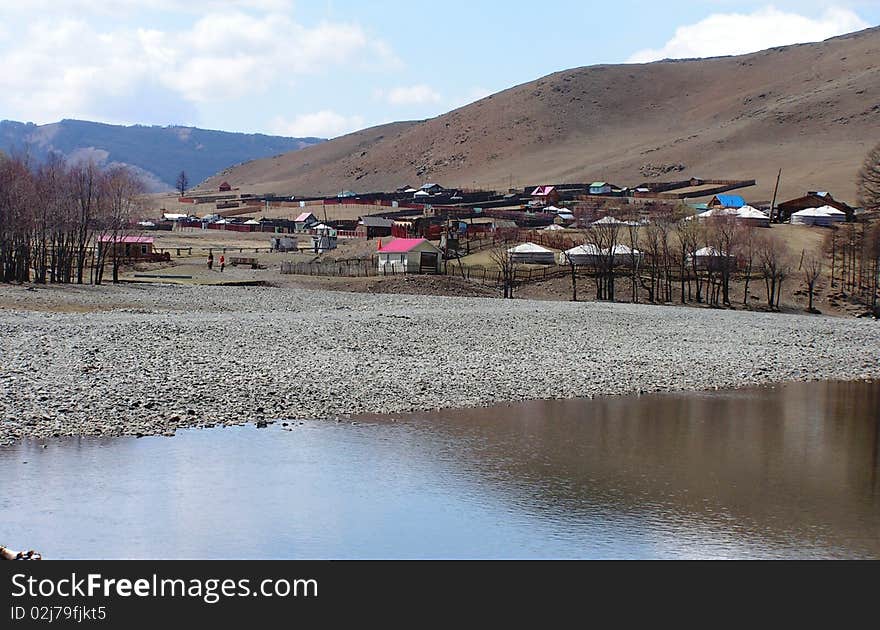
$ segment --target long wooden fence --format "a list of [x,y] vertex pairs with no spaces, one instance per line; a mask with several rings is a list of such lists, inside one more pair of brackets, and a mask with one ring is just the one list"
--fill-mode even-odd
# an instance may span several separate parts
[[367,259],[353,259],[349,260],[296,262],[285,262],[281,264],[281,275],[345,277],[368,277],[405,275],[404,271],[392,269],[379,269],[375,260]]
[[[465,265],[449,264],[447,271],[447,276],[457,276],[469,280],[482,282],[488,284],[501,285],[503,281],[502,273],[498,268],[479,265]],[[565,276],[570,273],[569,267],[560,266],[542,266],[544,267],[516,268],[514,282],[520,284],[542,281]]]

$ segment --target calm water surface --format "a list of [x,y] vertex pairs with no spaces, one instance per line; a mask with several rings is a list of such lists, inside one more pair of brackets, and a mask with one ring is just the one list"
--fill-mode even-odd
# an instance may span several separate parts
[[311,421],[293,430],[244,428],[182,431],[176,438],[59,440],[46,443],[28,442],[0,450],[0,543],[36,548],[53,558],[880,558],[880,383],[819,383],[737,391],[581,401],[536,402],[513,406],[362,420],[358,425]]

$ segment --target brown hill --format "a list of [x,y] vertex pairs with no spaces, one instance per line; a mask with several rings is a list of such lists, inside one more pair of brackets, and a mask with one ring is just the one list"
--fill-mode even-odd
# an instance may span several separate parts
[[880,140],[880,27],[818,43],[782,47],[742,56],[633,65],[593,66],[560,72],[502,92],[431,120],[379,126],[277,158],[259,160],[231,169],[205,183],[212,186],[224,179],[244,188],[281,194],[334,194],[343,189],[365,192],[435,181],[450,187],[480,187],[497,189],[543,183],[587,182],[599,179],[628,186],[653,179],[718,178],[755,178],[759,186],[747,193],[751,200],[770,199],[778,168],[784,168],[782,197],[795,196],[808,189],[830,190],[846,201],[855,201],[855,174],[869,147]]

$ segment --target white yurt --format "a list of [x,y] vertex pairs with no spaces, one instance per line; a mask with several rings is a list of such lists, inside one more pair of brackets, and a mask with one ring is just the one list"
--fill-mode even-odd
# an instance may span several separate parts
[[598,262],[601,256],[601,251],[595,244],[585,244],[570,249],[559,255],[559,264],[564,265],[572,264],[577,265],[593,265]]
[[845,222],[847,218],[845,213],[837,209],[830,206],[825,206],[818,208],[809,208],[792,214],[790,223],[794,225],[820,226],[827,227],[837,223]]
[[736,211],[736,218],[740,221],[758,227],[770,227],[770,216],[752,206],[746,205]]
[[760,227],[770,227],[770,220],[768,215],[753,207],[747,205],[740,208],[714,208],[695,216],[699,220],[727,217],[729,217],[743,223],[748,223]]
[[606,225],[625,225],[625,223],[609,215],[597,221],[593,222],[593,225],[601,226]]
[[552,265],[556,263],[555,253],[551,250],[533,243],[526,243],[510,249],[508,251],[512,262],[525,264],[548,265]]
[[556,224],[552,224],[542,229],[544,230],[542,231],[562,231],[566,229],[560,225]]
[[698,250],[688,257],[688,264],[692,264],[695,262],[697,267],[703,269],[721,269],[725,263],[725,258],[728,264],[735,266],[735,257],[730,255],[711,246]]
[[[629,266],[635,263],[638,267],[642,262],[645,256],[639,250],[633,249],[623,244],[618,244],[613,249],[613,264],[616,266],[624,265]],[[606,256],[610,251],[611,250],[606,250]]]

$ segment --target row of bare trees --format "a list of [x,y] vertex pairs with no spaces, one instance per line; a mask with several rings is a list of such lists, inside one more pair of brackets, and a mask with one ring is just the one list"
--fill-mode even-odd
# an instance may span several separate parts
[[851,223],[832,228],[826,238],[825,251],[830,258],[831,286],[840,290],[845,297],[869,307],[873,312],[878,313],[878,296],[880,281],[880,220],[875,219]]
[[143,183],[134,173],[123,167],[101,168],[93,163],[69,164],[58,158],[52,158],[38,166],[21,157],[13,158],[0,155],[0,282],[68,283],[103,282],[106,265],[111,265],[113,282],[117,281],[121,260],[118,246],[99,247],[99,238],[114,243],[129,230],[132,217],[144,191]]
[[[778,309],[783,282],[792,274],[793,262],[786,244],[766,230],[731,218],[719,217],[704,221],[689,219],[693,215],[682,208],[672,209],[659,210],[647,224],[632,220],[593,223],[587,230],[586,241],[597,254],[590,257],[590,271],[597,281],[596,299],[611,301],[615,300],[615,278],[629,279],[631,300],[655,303],[703,303],[715,306],[733,306],[734,300],[732,284],[735,277],[743,281],[743,304],[748,304],[756,275],[764,281],[767,305]],[[576,295],[576,274],[573,273],[573,295]]]

